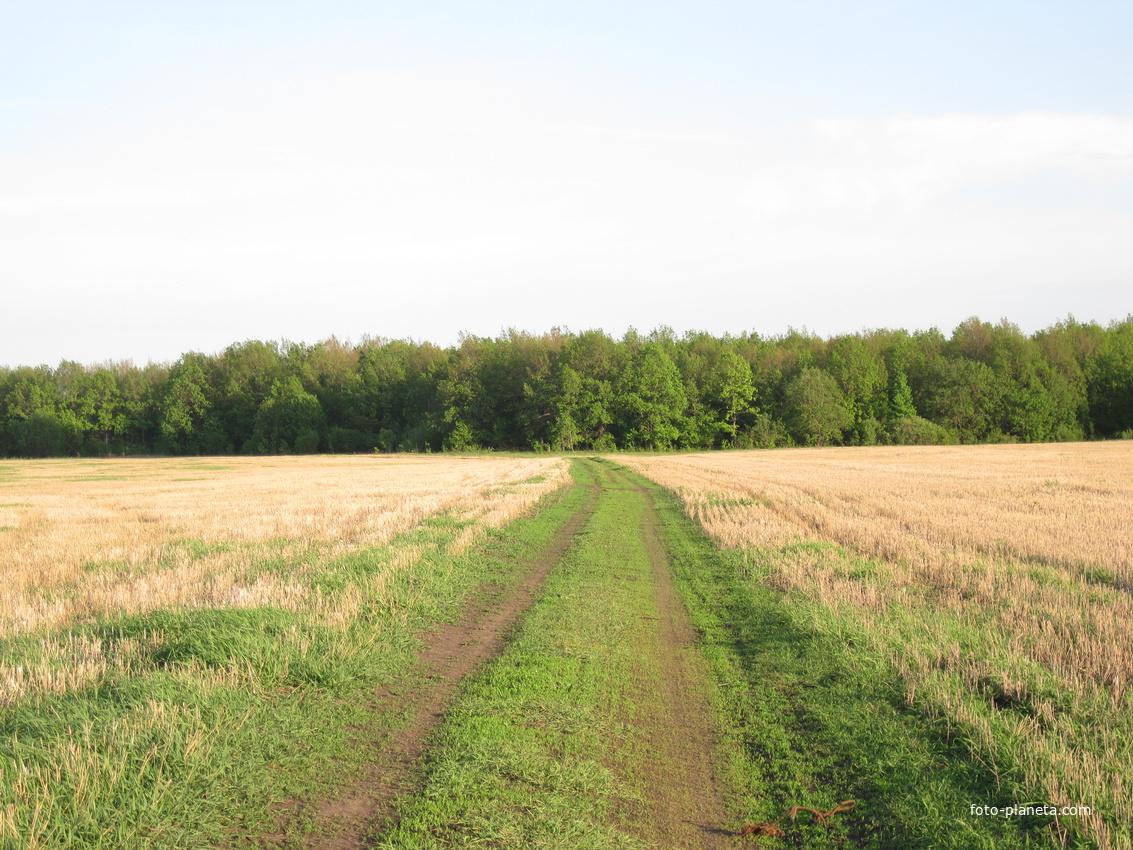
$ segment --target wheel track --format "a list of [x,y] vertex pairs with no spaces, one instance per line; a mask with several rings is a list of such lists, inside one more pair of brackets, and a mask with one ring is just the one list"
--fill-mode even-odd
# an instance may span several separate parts
[[[471,598],[459,623],[445,626],[424,637],[425,647],[419,654],[413,675],[418,686],[400,693],[384,687],[375,692],[370,714],[379,722],[382,717],[399,716],[407,718],[400,728],[374,748],[367,772],[334,798],[305,803],[294,801],[282,805],[312,822],[302,845],[313,850],[363,850],[370,845],[370,837],[397,824],[397,801],[419,789],[420,779],[418,765],[432,733],[441,722],[463,679],[499,654],[518,618],[531,606],[550,570],[559,562],[595,509],[599,494],[594,490],[556,531],[541,555],[532,562],[523,579],[511,588],[489,588]],[[289,838],[281,834],[274,836],[282,844]]]
[[735,833],[722,826],[728,819],[720,777],[715,767],[719,732],[706,696],[708,676],[698,649],[695,629],[675,586],[669,559],[658,531],[658,518],[651,492],[632,483],[619,473],[621,489],[633,489],[643,501],[641,540],[650,561],[656,619],[652,650],[663,679],[653,693],[642,693],[643,710],[635,716],[636,735],[651,742],[651,758],[637,772],[645,795],[633,817],[641,836],[662,848],[680,848],[684,850],[734,847]]

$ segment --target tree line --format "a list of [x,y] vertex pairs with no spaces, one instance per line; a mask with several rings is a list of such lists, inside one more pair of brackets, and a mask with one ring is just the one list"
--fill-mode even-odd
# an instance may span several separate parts
[[1006,320],[996,324],[969,318],[947,336],[938,331],[877,330],[826,338],[794,330],[780,336],[677,334],[666,328],[616,339],[602,331],[530,333],[511,330],[494,339],[468,336],[446,349],[427,342],[374,339],[351,345],[332,338],[313,345],[255,341],[234,344],[218,354],[187,353],[172,365],[115,363],[89,367],[65,360],[57,367],[0,367],[0,457],[148,454],[221,454],[473,450],[656,450],[752,447],[1062,441],[1133,436],[1133,321],[1132,317],[1106,326],[1069,320],[1028,336]]

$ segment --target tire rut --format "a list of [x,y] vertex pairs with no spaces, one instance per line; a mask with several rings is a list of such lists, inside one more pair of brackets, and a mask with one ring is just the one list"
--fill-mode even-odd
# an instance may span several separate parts
[[410,691],[398,693],[383,688],[376,691],[372,709],[375,716],[404,716],[409,720],[374,750],[369,771],[337,798],[311,803],[314,828],[308,830],[304,845],[311,850],[363,850],[371,845],[372,836],[397,824],[397,800],[416,791],[420,780],[417,766],[433,730],[439,725],[462,680],[500,653],[515,622],[532,605],[548,573],[559,562],[596,506],[598,493],[594,492],[554,534],[545,551],[532,563],[524,579],[512,589],[497,589],[472,597],[460,622],[444,627],[424,638],[426,645],[418,657],[415,675],[420,683]]
[[646,765],[643,785],[646,795],[637,819],[645,824],[643,837],[656,843],[658,847],[683,849],[735,847],[735,833],[723,827],[728,817],[722,790],[723,784],[714,767],[720,734],[706,696],[708,676],[698,648],[695,629],[674,584],[670,563],[657,529],[658,519],[651,492],[635,486],[645,503],[641,535],[652,568],[654,601],[657,616],[655,652],[663,678],[646,714],[637,718],[638,733],[653,743],[652,760]]

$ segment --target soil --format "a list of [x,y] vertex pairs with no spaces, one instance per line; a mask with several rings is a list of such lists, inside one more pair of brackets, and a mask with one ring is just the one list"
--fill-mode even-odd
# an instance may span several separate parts
[[[591,498],[558,530],[542,555],[533,562],[519,586],[490,588],[469,602],[462,620],[430,634],[419,657],[417,685],[403,692],[378,691],[373,702],[374,717],[395,715],[407,718],[396,733],[375,744],[368,770],[336,799],[286,805],[304,816],[308,833],[299,844],[312,850],[364,850],[372,836],[396,824],[398,800],[416,793],[421,783],[420,762],[433,730],[439,725],[462,679],[499,654],[519,616],[532,605],[549,571],[558,563],[596,507],[601,487],[589,487]],[[735,847],[735,833],[723,827],[728,817],[721,792],[724,785],[713,769],[719,738],[706,697],[707,675],[697,649],[695,630],[673,583],[669,562],[657,529],[657,516],[650,492],[630,485],[614,488],[639,492],[646,503],[641,533],[652,568],[656,622],[654,651],[662,680],[642,695],[634,722],[642,740],[649,741],[650,755],[635,766],[644,796],[618,819],[659,848],[700,848]]]
[[641,837],[654,842],[659,848],[703,848],[734,847],[736,833],[723,827],[728,815],[723,801],[722,782],[713,768],[720,736],[705,696],[708,677],[697,647],[696,634],[685,606],[674,586],[669,561],[657,530],[657,516],[650,492],[639,490],[646,503],[641,535],[651,563],[657,621],[655,651],[663,679],[658,690],[643,700],[645,711],[635,717],[637,733],[651,743],[651,759],[646,763],[642,786],[647,792],[632,820],[644,824]]
[[372,710],[375,717],[399,716],[408,718],[395,734],[374,746],[368,770],[338,797],[302,805],[297,801],[283,807],[302,812],[313,822],[302,845],[313,850],[363,850],[370,845],[366,838],[395,825],[397,800],[415,792],[420,782],[419,763],[431,733],[440,723],[463,678],[499,654],[518,618],[532,605],[549,571],[559,562],[594,509],[596,492],[558,529],[544,552],[530,566],[518,586],[487,588],[470,600],[460,621],[424,636],[425,644],[416,664],[416,687],[397,693],[382,688],[375,693]]

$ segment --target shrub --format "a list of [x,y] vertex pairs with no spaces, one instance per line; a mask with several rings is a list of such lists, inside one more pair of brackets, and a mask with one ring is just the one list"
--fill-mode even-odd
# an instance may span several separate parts
[[903,417],[895,421],[890,432],[892,443],[898,445],[939,445],[956,444],[958,440],[955,434],[945,427],[918,416]]

